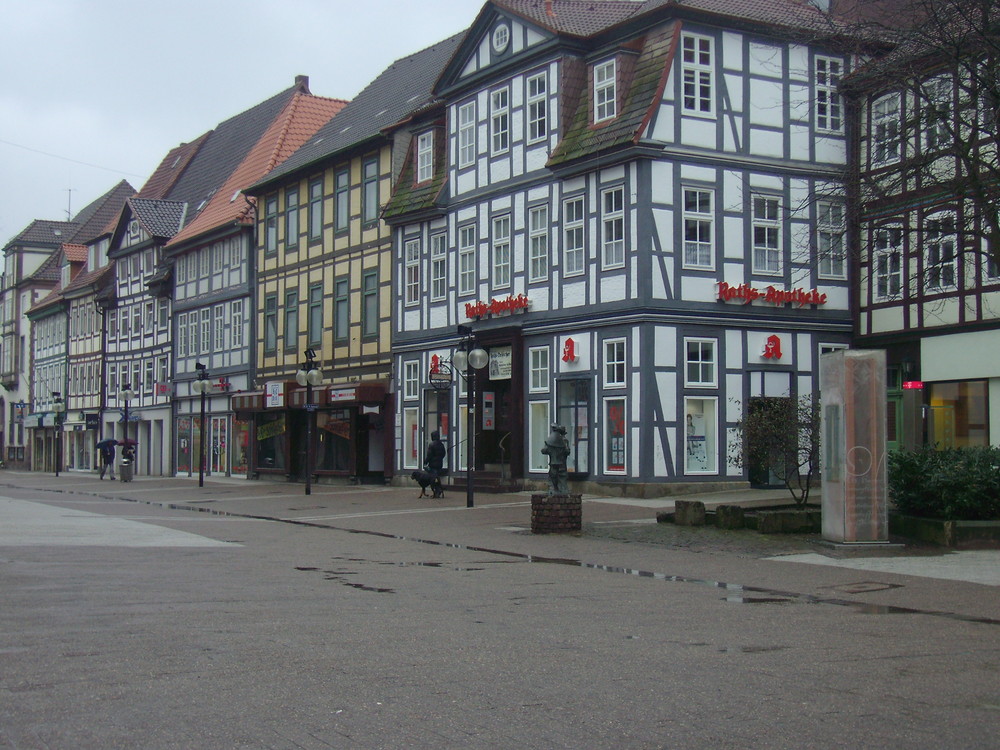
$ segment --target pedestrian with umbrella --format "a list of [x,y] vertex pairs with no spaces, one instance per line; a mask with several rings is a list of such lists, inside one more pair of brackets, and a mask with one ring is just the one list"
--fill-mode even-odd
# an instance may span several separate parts
[[114,471],[114,464],[117,442],[115,439],[104,439],[97,443],[96,447],[100,454],[101,462],[100,479],[103,480],[106,472],[110,472],[110,480],[115,480]]

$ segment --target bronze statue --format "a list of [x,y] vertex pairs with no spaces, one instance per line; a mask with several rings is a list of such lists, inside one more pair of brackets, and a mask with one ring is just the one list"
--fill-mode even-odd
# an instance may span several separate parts
[[545,446],[541,449],[542,454],[549,456],[549,494],[568,494],[568,483],[567,460],[570,450],[566,434],[566,429],[561,425],[552,423],[550,433],[545,441]]

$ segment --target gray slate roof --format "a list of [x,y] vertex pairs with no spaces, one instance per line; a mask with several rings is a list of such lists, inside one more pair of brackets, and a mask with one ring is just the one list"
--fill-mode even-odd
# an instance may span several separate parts
[[171,237],[182,228],[189,208],[186,203],[178,201],[131,198],[128,202],[134,217],[147,232],[155,237]]
[[284,177],[380,135],[383,129],[399,122],[424,104],[429,99],[437,78],[465,35],[462,32],[414,54],[395,61],[363,90],[309,140],[280,166],[254,185],[253,189],[279,181]]

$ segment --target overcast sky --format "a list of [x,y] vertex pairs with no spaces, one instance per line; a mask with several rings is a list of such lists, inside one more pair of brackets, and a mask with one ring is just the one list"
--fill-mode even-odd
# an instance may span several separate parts
[[68,207],[74,213],[125,178],[138,190],[168,150],[292,85],[297,74],[308,75],[313,95],[350,99],[395,59],[411,54],[468,27],[484,4],[475,0],[172,0],[163,3],[138,0],[7,0],[0,9],[0,248],[35,219],[66,220]]

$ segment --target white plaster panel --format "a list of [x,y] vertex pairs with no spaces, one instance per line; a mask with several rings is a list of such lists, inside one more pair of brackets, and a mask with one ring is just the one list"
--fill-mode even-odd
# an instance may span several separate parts
[[818,136],[815,141],[815,157],[818,162],[839,165],[846,164],[846,141],[842,138],[835,138]]
[[573,178],[562,181],[562,190],[564,194],[569,194],[574,193],[586,187],[586,178],[582,176]]
[[789,151],[788,158],[792,160],[805,161],[810,161],[811,133],[810,129],[807,125],[793,124],[789,124]]
[[671,372],[657,372],[655,376],[660,407],[663,413],[663,419],[667,422],[676,421],[678,400],[677,393],[677,377],[675,373]]
[[823,293],[827,294],[827,302],[821,309],[848,310],[850,303],[850,293],[848,288],[844,286],[821,286],[817,288]]
[[[727,444],[727,448],[726,457],[737,455],[740,446],[739,435],[739,431],[735,428],[727,428],[725,437]],[[725,475],[736,477],[742,476],[742,468],[727,460],[725,462]]]
[[903,307],[889,307],[872,311],[871,326],[870,333],[874,334],[901,330],[903,326]]
[[429,329],[449,327],[450,323],[448,316],[448,308],[441,306],[437,306],[430,309],[429,314]]
[[751,128],[749,138],[749,151],[756,156],[768,156],[776,158],[783,158],[784,145],[783,140],[783,136],[780,131],[764,130]]
[[601,278],[600,282],[601,294],[601,301],[605,303],[613,301],[620,301],[626,299],[626,280],[624,276],[620,275]]
[[730,102],[730,109],[733,113],[742,114],[745,110],[745,104],[743,94],[743,75],[727,73],[722,76],[722,83],[729,98]]
[[996,330],[963,333],[940,336],[926,337],[921,340],[921,378],[927,381],[966,379],[994,378],[1000,375],[1000,334]]
[[564,282],[562,286],[562,306],[566,308],[582,306],[587,303],[586,296],[586,285],[582,280],[574,282]]
[[814,388],[812,379],[807,375],[800,375],[796,380],[796,391],[799,397],[808,396],[812,395]]
[[681,282],[680,297],[686,301],[707,302],[713,302],[717,297],[717,283],[714,279],[701,277],[684,277]]
[[527,172],[532,172],[540,170],[544,168],[548,158],[549,152],[546,144],[542,143],[528,148],[525,155],[525,168]]
[[718,52],[721,56],[723,66],[728,70],[742,71],[743,65],[743,39],[741,35],[735,32],[726,31],[721,35],[721,44],[718,45]]
[[743,184],[743,173],[738,171],[730,170],[723,171],[723,181],[724,201],[721,205],[727,210],[739,210],[742,205]]
[[784,184],[782,177],[756,172],[751,172],[748,177],[748,183],[751,188],[763,189],[775,191],[783,190]]
[[[784,77],[783,60],[783,47],[773,44],[768,44],[752,41],[748,44],[749,54],[749,68],[748,73],[752,76],[764,76],[778,78]],[[759,82],[752,80],[752,85]]]
[[512,206],[512,198],[510,194],[505,194],[494,199],[490,203],[490,208],[491,212],[496,213],[510,210]]
[[743,417],[743,406],[742,402],[743,392],[743,374],[732,374],[726,376],[726,383],[728,398],[725,407],[725,420],[728,422],[737,422]]
[[728,368],[743,367],[745,364],[743,346],[743,335],[741,330],[726,330],[723,345],[725,348],[725,366]]
[[511,167],[510,158],[506,157],[490,162],[490,179],[494,182],[504,181],[510,179],[511,175]]
[[[560,374],[573,373],[582,373],[590,370],[593,359],[592,355],[593,337],[592,333],[581,333],[577,332],[558,337],[557,342],[556,362]],[[574,339],[576,359],[570,362],[563,361],[562,356],[568,338]]]
[[797,365],[799,370],[804,372],[813,370],[813,353],[812,338],[811,334],[805,333],[801,333],[795,335],[797,351]]
[[715,121],[702,118],[682,117],[680,142],[685,145],[711,149],[716,147],[716,134]]
[[714,184],[716,180],[717,174],[716,170],[712,168],[699,166],[692,164],[681,164],[681,181],[696,181]]
[[651,172],[650,176],[652,191],[653,192],[652,199],[654,203],[670,203],[672,200],[672,189],[674,169],[672,162],[660,161],[658,160],[651,162]]
[[456,225],[462,224],[476,218],[477,214],[477,207],[473,205],[459,209],[455,215]]
[[771,371],[763,372],[764,378],[764,393],[761,395],[772,397],[789,396],[790,392],[790,373]]
[[527,191],[526,200],[530,202],[548,200],[550,196],[550,188],[547,184],[542,186],[534,187]]
[[657,326],[654,330],[654,342],[653,363],[654,367],[675,367],[677,363],[676,353],[677,329],[673,327]]
[[546,37],[541,34],[537,31],[529,27],[523,27],[526,31],[527,46],[532,46],[540,43],[544,41]]
[[653,439],[654,441],[653,448],[653,470],[654,476],[662,477],[667,475],[667,462],[666,447],[659,431],[654,431]]
[[[663,142],[672,142],[674,138],[674,123],[676,108],[671,104],[663,104],[660,107],[650,136],[655,140]],[[666,92],[666,96],[673,89],[668,85]]]
[[622,180],[625,176],[625,168],[621,165],[601,170],[600,175],[600,181],[604,183]]
[[989,422],[989,433],[992,437],[991,441],[992,445],[1000,445],[1000,378],[991,378],[988,384]]

